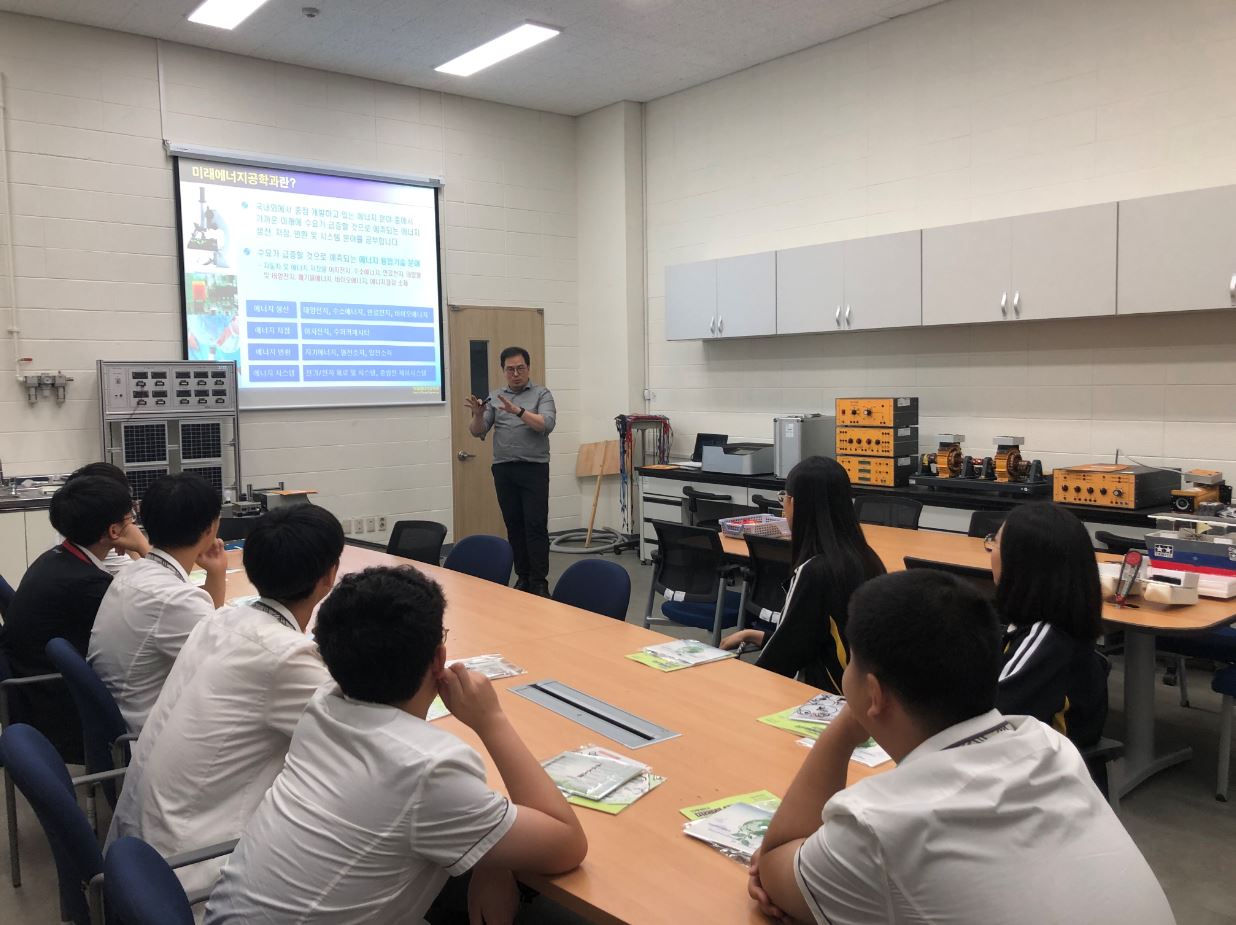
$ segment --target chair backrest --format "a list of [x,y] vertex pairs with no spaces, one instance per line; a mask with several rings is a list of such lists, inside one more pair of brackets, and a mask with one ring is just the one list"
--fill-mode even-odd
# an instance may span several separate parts
[[551,597],[556,601],[619,620],[625,620],[630,598],[630,576],[622,566],[611,560],[589,558],[577,561],[571,564],[557,581]]
[[439,522],[406,520],[395,522],[385,551],[389,554],[435,565],[440,564],[442,547],[447,533],[447,527]]
[[191,905],[177,876],[157,851],[141,839],[127,836],[116,841],[108,850],[104,863],[104,895],[109,921],[113,925],[192,925],[194,917]]
[[749,499],[761,514],[773,514],[776,516],[783,516],[784,510],[784,504],[776,497],[771,498],[758,494],[752,494]]
[[862,523],[911,529],[917,529],[923,506],[920,502],[909,499],[892,496],[886,497],[864,495],[856,498],[854,502],[858,520]]
[[995,596],[996,585],[992,570],[907,556],[904,560],[905,568],[910,569],[931,569],[949,573],[969,582],[991,599]]
[[1094,538],[1105,547],[1103,551],[1107,551],[1117,554],[1122,555],[1132,550],[1147,550],[1147,545],[1144,535],[1141,539],[1112,533],[1107,531],[1095,531]]
[[62,759],[48,740],[33,727],[23,724],[14,724],[0,733],[0,760],[18,789],[31,805],[48,839],[57,869],[62,913],[76,925],[88,925],[90,917],[85,891],[90,879],[102,870],[103,860],[96,837],[84,813],[78,804],[72,781]]
[[473,535],[457,541],[443,564],[445,568],[504,585],[509,584],[513,563],[513,550],[505,538],[488,535]]
[[748,535],[745,538],[749,555],[748,568],[751,577],[747,590],[747,611],[759,618],[763,612],[780,613],[785,603],[787,583],[793,573],[792,546],[786,539]]
[[971,516],[967,533],[968,537],[985,537],[998,531],[1008,515],[1009,511],[974,511]]
[[683,594],[677,599],[691,602],[716,602],[719,571],[723,562],[724,553],[719,534],[716,530],[667,521],[653,520],[652,525],[657,535],[658,545],[653,583],[654,590],[661,593],[670,590]]
[[13,587],[5,580],[3,576],[0,576],[0,617],[7,617],[8,609],[15,593]]
[[[76,707],[82,726],[86,771],[92,774],[114,769],[112,746],[116,739],[128,732],[127,725],[112,695],[94,670],[71,644],[62,637],[49,640],[45,648],[48,658],[63,677]],[[103,785],[109,801],[114,806],[114,785],[109,781]]]

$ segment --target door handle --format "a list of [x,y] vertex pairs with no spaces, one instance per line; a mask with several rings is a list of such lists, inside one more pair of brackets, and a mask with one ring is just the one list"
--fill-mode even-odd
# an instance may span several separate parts
[[1014,314],[1019,317],[1020,313],[1020,294],[1018,289],[1014,294],[1012,305]]
[[460,450],[456,455],[458,460],[463,461],[470,459],[475,457],[475,454],[462,450]]
[[1000,302],[1000,308],[1002,316],[1007,316],[1007,292],[1003,292]]

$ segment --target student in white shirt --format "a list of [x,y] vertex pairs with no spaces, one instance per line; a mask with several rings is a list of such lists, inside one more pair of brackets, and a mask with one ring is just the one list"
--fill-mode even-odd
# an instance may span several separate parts
[[[314,610],[333,587],[345,540],[340,522],[325,508],[305,504],[273,511],[260,519],[246,538],[243,556],[246,573],[261,596],[257,601],[222,608],[199,621],[180,652],[136,745],[109,833],[109,843],[122,836],[139,836],[165,856],[237,838],[282,766],[295,727],[314,691],[331,680],[314,642],[304,634]],[[177,872],[188,893],[210,889],[225,861],[218,859],[181,869]]]
[[[246,826],[206,909],[205,923],[350,925],[419,922],[450,877],[472,871],[468,900],[472,921],[498,925],[511,922],[519,902],[511,869],[540,874],[562,873],[581,864],[588,845],[574,812],[514,731],[489,680],[458,665],[445,668],[444,598],[438,584],[412,568],[373,568],[344,577],[320,608],[314,634],[335,683],[315,695],[296,729],[283,770]],[[505,783],[510,799],[487,786],[485,767],[476,750],[423,717],[438,693],[457,719],[476,732]]]
[[[227,561],[222,542],[216,538],[221,503],[218,491],[207,482],[189,473],[164,476],[151,484],[142,499],[141,517],[153,548],[143,559],[119,570],[101,601],[90,639],[88,659],[117,702],[131,733],[140,732],[176,657],[195,625],[223,604]],[[207,572],[204,589],[191,584],[188,575],[196,563]]]
[[[151,549],[150,543],[137,524],[134,518],[130,518],[121,534],[101,558],[101,566],[108,574],[113,575],[121,568],[145,556]],[[65,481],[66,486],[79,478],[89,476],[97,476],[110,479],[122,485],[127,492],[131,488],[123,470],[113,464],[105,462],[93,462],[85,465],[74,471]],[[58,543],[64,539],[62,534],[58,539]]]
[[[750,893],[767,915],[834,925],[961,923],[1013,925],[1171,925],[1175,920],[1154,874],[1088,775],[1074,744],[1032,716],[1003,716],[995,709],[1000,662],[1000,632],[993,607],[974,587],[940,571],[914,570],[876,578],[851,598],[848,627],[852,655],[842,680],[848,706],[822,733],[788,791],[751,866]],[[845,787],[850,755],[871,734],[899,766]]]

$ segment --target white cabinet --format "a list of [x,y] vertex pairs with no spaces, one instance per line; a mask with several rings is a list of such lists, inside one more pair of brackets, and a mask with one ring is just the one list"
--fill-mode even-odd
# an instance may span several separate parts
[[921,231],[914,231],[847,241],[844,245],[844,306],[840,319],[846,328],[855,330],[918,326],[922,324],[922,268]]
[[667,340],[685,340],[707,338],[714,336],[717,311],[717,261],[703,261],[694,263],[669,266],[666,270],[665,303],[665,329]]
[[844,297],[843,286],[843,244],[839,242],[776,251],[776,334],[789,334],[825,331],[840,327]]
[[716,306],[715,337],[743,337],[775,334],[777,313],[776,254],[771,251],[761,253],[721,259],[716,262]]
[[27,564],[32,563],[37,557],[57,543],[58,535],[56,530],[51,526],[48,509],[24,511],[25,521],[25,537]]
[[1116,205],[1108,204],[924,230],[922,245],[922,320],[924,325],[1108,315],[1115,314],[1116,270]]
[[19,511],[0,513],[0,574],[13,588],[17,586],[27,566],[26,533],[24,512]]
[[1126,201],[1119,204],[1119,245],[1118,314],[1132,314],[1236,307],[1236,187],[1221,187]]

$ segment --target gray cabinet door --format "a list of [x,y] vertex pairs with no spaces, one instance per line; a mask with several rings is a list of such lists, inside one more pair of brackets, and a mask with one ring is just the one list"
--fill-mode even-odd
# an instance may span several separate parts
[[912,231],[848,241],[844,243],[844,304],[841,319],[847,329],[875,329],[922,325],[922,270],[921,231]]
[[1035,319],[1114,315],[1116,310],[1116,243],[1117,223],[1115,202],[1091,206],[1015,217],[1011,221],[1011,309],[1008,318]]
[[781,334],[806,333],[838,330],[842,329],[843,291],[843,244],[839,242],[776,251],[776,333]]
[[739,337],[776,334],[776,254],[772,251],[717,260],[716,281],[717,303],[717,335],[723,337]]
[[1126,201],[1119,204],[1118,314],[1183,311],[1234,307],[1236,296],[1236,187],[1221,187]]
[[717,290],[716,261],[712,260],[666,267],[665,301],[665,330],[667,340],[686,340],[712,337],[715,330],[717,307]]
[[922,323],[928,325],[999,321],[1011,316],[1010,265],[1010,219],[998,219],[953,226],[922,230]]

